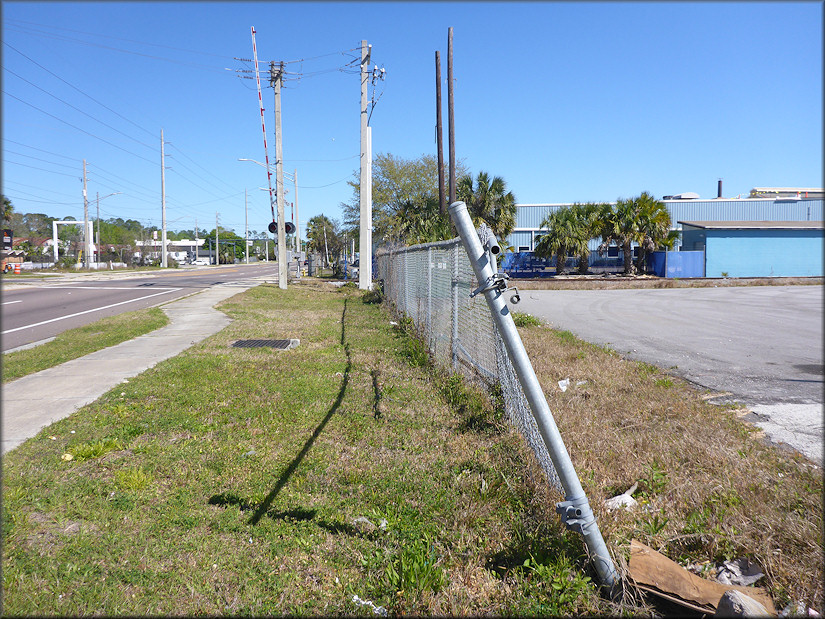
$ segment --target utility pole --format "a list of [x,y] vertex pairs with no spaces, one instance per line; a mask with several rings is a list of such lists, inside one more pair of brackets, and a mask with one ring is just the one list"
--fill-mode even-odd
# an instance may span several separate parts
[[436,79],[436,130],[437,152],[439,203],[439,212],[443,218],[447,213],[444,186],[443,148],[441,100],[441,81],[440,52],[436,50],[435,55]]
[[83,188],[84,210],[83,246],[84,262],[86,268],[89,269],[88,252],[91,241],[89,238],[88,229],[88,210],[87,187],[86,160],[84,158],[83,163]]
[[248,221],[248,203],[247,190],[245,187],[245,261],[248,266],[249,262],[249,255]]
[[198,258],[199,249],[198,240],[198,231],[197,218],[195,218],[195,231],[194,229],[195,235],[195,260],[199,259]]
[[456,200],[456,177],[455,145],[454,108],[453,85],[453,27],[448,28],[448,94],[449,152],[449,200],[452,205]]
[[360,254],[359,289],[366,290],[371,289],[372,231],[371,176],[369,167],[369,139],[367,89],[368,71],[371,53],[371,49],[366,40],[361,40],[361,56],[360,75],[361,79],[360,126],[360,234],[359,238]]
[[161,179],[162,189],[161,193],[162,201],[162,224],[161,247],[161,266],[165,269],[167,266],[167,254],[166,250],[167,242],[166,219],[165,181],[165,166],[164,143],[163,131],[161,128]]
[[283,177],[282,133],[281,124],[281,90],[283,78],[284,65],[282,61],[276,73],[274,60],[270,65],[271,71],[271,83],[274,89],[275,103],[276,160],[276,177],[277,223],[279,289],[287,290],[287,281],[288,275],[286,247],[284,194]]
[[216,212],[216,224],[215,233],[216,259],[215,264],[219,266],[219,246],[218,223],[218,212]]
[[99,203],[100,199],[99,196],[99,192],[96,192],[96,199],[97,221],[97,231],[96,240],[97,258],[97,262],[100,262],[100,224],[100,218]]

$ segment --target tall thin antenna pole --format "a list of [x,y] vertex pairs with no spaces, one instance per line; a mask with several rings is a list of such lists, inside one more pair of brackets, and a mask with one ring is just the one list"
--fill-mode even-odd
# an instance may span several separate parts
[[246,264],[249,264],[249,244],[248,221],[248,199],[247,190],[245,187],[245,260]]
[[293,175],[294,187],[294,209],[295,225],[296,229],[295,234],[295,240],[296,250],[299,254],[301,250],[300,233],[300,228],[299,221],[297,189],[298,189],[297,182],[297,169],[294,169]]

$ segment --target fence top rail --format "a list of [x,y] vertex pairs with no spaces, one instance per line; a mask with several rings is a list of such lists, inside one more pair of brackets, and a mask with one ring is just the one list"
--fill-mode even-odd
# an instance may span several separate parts
[[453,239],[428,243],[409,246],[398,246],[394,247],[390,246],[384,246],[380,247],[376,250],[376,254],[394,254],[412,251],[418,251],[433,248],[448,248],[461,245],[461,239],[457,237]]

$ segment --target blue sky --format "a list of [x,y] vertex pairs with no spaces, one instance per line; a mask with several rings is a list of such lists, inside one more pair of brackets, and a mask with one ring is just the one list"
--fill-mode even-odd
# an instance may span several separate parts
[[[309,2],[287,3],[257,2],[25,2],[2,2],[3,125],[2,186],[17,211],[83,219],[82,160],[87,160],[89,198],[121,192],[100,201],[101,217],[133,218],[147,225],[161,225],[160,130],[164,130],[168,229],[213,229],[217,211],[221,226],[244,234],[244,189],[249,195],[249,229],[262,231],[271,219],[264,168],[238,158],[265,160],[257,94],[248,59],[252,58],[251,26],[257,33],[270,161],[274,161],[273,93],[266,78],[269,61],[290,61],[282,98],[284,170],[297,172],[300,227],[318,213],[340,219],[340,204],[353,196],[347,181],[358,168],[360,83],[355,61],[363,38],[372,45],[372,63],[386,69],[386,81],[376,83],[372,151],[408,158],[435,153],[435,50],[441,51],[446,160],[447,31],[454,27],[456,153],[474,174],[482,170],[504,178],[520,203],[608,201],[649,191],[658,196],[689,191],[714,198],[720,177],[726,198],[746,193],[754,186],[822,186],[823,6],[821,2],[507,2]],[[288,203],[294,199],[293,182],[286,182]]]

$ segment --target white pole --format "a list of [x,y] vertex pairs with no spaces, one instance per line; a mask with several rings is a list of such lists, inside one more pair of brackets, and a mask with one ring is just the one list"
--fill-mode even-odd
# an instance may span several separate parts
[[360,253],[359,289],[367,290],[371,289],[371,280],[369,270],[365,266],[371,262],[371,203],[369,187],[371,183],[368,159],[368,114],[367,91],[368,69],[370,58],[370,50],[366,40],[361,40],[361,67],[360,71],[361,85],[360,116],[360,231],[359,239]]
[[247,266],[249,263],[249,256],[248,220],[248,208],[247,189],[245,189],[245,259]]
[[167,254],[166,250],[167,244],[166,219],[165,183],[165,171],[164,148],[164,142],[163,131],[161,128],[161,155],[162,189],[161,193],[162,201],[162,224],[161,247],[161,266],[165,269],[167,266]]
[[294,187],[294,204],[295,224],[296,228],[295,235],[295,242],[296,250],[299,254],[301,250],[300,235],[300,229],[299,220],[297,190],[298,189],[297,182],[297,169],[294,169],[293,175]]

